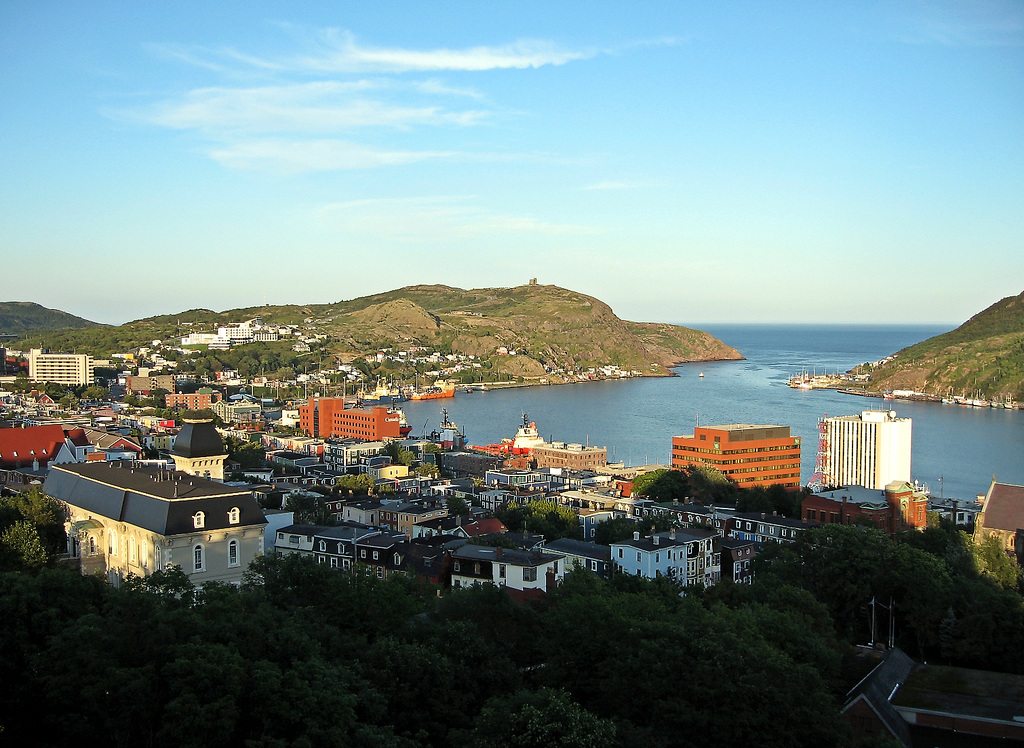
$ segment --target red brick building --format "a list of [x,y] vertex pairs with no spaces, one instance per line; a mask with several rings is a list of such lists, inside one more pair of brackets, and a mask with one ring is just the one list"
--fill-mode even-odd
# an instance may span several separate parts
[[790,489],[800,488],[801,442],[800,437],[791,436],[789,426],[738,424],[696,427],[693,435],[672,437],[672,467],[678,469],[693,465],[708,465],[717,469],[740,488],[763,487],[778,484]]
[[197,410],[208,409],[214,404],[220,401],[222,398],[220,391],[205,387],[194,393],[170,393],[165,396],[165,403],[167,408]]
[[375,407],[368,409],[344,408],[344,398],[313,398],[299,408],[299,416],[300,428],[311,436],[322,438],[341,437],[348,437],[370,441],[379,441],[390,438],[400,438],[400,416],[395,413],[390,413],[386,407]]
[[923,529],[927,524],[927,509],[928,495],[907,482],[894,481],[887,485],[884,492],[858,487],[847,487],[826,491],[806,497],[801,506],[801,516],[804,521],[826,523],[852,524],[862,521],[870,522],[880,529],[890,534],[912,529]]

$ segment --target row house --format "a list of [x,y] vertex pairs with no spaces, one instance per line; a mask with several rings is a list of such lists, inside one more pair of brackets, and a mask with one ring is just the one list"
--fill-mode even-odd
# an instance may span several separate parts
[[534,597],[553,590],[566,573],[565,557],[561,554],[538,551],[524,551],[499,547],[478,546],[467,544],[451,551],[451,585],[456,588],[489,583],[506,588],[520,599]]
[[732,581],[738,584],[750,584],[753,580],[753,572],[751,568],[751,562],[756,556],[760,546],[756,541],[733,538],[722,538],[720,542],[721,552],[721,577]]
[[413,539],[434,537],[443,535],[466,539],[486,535],[507,533],[507,528],[498,518],[485,518],[475,519],[468,516],[457,515],[440,517],[425,520],[415,524],[411,527]]
[[735,513],[726,532],[727,536],[744,540],[752,540],[761,543],[770,540],[781,542],[793,542],[799,533],[807,529],[818,526],[817,524],[773,514],[770,515],[763,513]]
[[336,439],[328,440],[324,445],[323,455],[325,464],[332,469],[346,472],[350,468],[365,464],[368,459],[380,455],[383,451],[386,444],[382,441],[365,441],[349,438],[351,439]]
[[329,527],[313,525],[292,524],[278,530],[275,548],[280,553],[296,553],[313,557],[317,563],[327,564],[332,568],[349,570],[358,565],[366,567],[372,575],[382,579],[387,577],[389,573],[400,570],[402,558],[398,546],[406,540],[405,534],[390,531],[356,526]]
[[611,544],[612,558],[618,569],[626,573],[647,578],[666,576],[683,585],[701,584],[706,587],[717,583],[720,577],[720,551],[717,546],[718,534],[712,531],[692,529],[673,530],[644,537],[636,531],[631,539]]
[[610,578],[614,570],[611,547],[604,545],[567,538],[561,538],[545,544],[545,549],[565,556],[566,571],[576,568],[584,569],[592,572],[604,579]]
[[381,526],[391,530],[401,532],[410,538],[415,537],[413,530],[415,525],[425,521],[447,517],[447,509],[442,506],[437,507],[416,503],[401,502],[394,504],[386,504],[379,510],[379,522]]

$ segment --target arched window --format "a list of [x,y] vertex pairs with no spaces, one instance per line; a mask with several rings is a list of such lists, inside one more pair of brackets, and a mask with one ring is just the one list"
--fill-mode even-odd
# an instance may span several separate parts
[[196,572],[205,571],[205,557],[204,548],[201,544],[194,546],[194,556],[193,563],[194,561],[193,570]]
[[228,566],[234,567],[239,565],[238,544],[238,540],[231,540],[228,544]]
[[193,517],[194,528],[199,529],[204,528],[205,524],[205,515],[203,511],[198,511]]
[[88,546],[89,550],[89,555],[95,555],[96,551],[96,541],[95,536],[89,535],[89,542]]
[[109,532],[108,547],[110,555],[117,555],[117,542],[116,531],[111,529]]
[[325,551],[326,549],[326,543],[324,540],[320,540],[319,543],[319,550],[321,551]]
[[138,558],[137,553],[137,549],[136,542],[134,537],[129,537],[129,558],[132,563],[137,563]]
[[238,507],[232,507],[228,513],[228,518],[229,524],[239,524],[240,520],[240,511]]

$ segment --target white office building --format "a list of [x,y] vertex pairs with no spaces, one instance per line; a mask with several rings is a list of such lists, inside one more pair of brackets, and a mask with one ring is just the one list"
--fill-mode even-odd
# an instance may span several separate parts
[[824,484],[835,486],[860,486],[870,489],[882,490],[892,481],[911,482],[911,456],[912,422],[910,418],[896,418],[896,411],[863,411],[861,415],[824,418],[821,423],[822,429],[819,460],[819,467]]
[[94,371],[95,365],[92,357],[85,354],[59,353],[52,353],[45,349],[31,349],[28,356],[29,372],[29,379],[33,381],[50,382],[73,386],[93,384],[95,376]]

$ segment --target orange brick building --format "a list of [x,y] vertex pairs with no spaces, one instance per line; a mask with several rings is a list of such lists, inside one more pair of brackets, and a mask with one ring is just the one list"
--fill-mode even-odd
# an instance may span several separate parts
[[791,436],[789,426],[769,425],[729,424],[720,426],[697,427],[693,435],[672,437],[672,467],[679,468],[702,464],[714,467],[740,488],[778,484],[790,489],[800,488],[801,480],[801,438]]
[[389,413],[387,407],[374,407],[370,409],[344,409],[344,398],[313,398],[299,408],[299,418],[300,428],[311,436],[323,438],[338,437],[349,437],[369,441],[379,441],[389,438],[400,438],[400,416],[395,413]]

